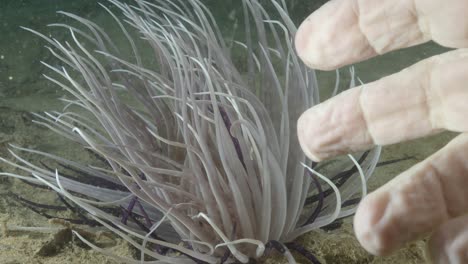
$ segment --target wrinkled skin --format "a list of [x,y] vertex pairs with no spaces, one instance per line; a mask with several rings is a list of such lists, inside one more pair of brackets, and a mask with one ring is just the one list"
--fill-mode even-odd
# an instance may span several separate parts
[[318,161],[349,152],[367,149],[374,145],[386,145],[413,139],[447,130],[461,133],[449,144],[425,160],[414,166],[363,199],[355,215],[354,226],[357,237],[364,248],[374,255],[387,255],[402,247],[408,242],[429,234],[428,256],[435,263],[468,263],[468,48],[468,12],[468,0],[332,0],[308,17],[299,28],[296,38],[296,48],[299,55],[308,66],[316,69],[329,70],[360,61],[394,50],[416,45],[431,40],[456,50],[426,59],[400,72],[371,83],[354,88],[306,111],[299,119],[298,134],[302,148],[309,158]]

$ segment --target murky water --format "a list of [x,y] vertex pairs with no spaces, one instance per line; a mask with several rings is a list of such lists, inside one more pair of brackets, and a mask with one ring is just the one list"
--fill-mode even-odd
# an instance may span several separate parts
[[[56,151],[64,156],[85,160],[89,157],[73,148],[72,144],[33,124],[30,112],[37,112],[59,110],[64,105],[57,100],[64,92],[41,76],[48,71],[39,61],[50,61],[51,57],[44,47],[45,42],[20,28],[20,26],[32,28],[47,35],[55,30],[45,25],[52,23],[70,21],[55,11],[62,10],[76,14],[90,19],[101,25],[107,25],[111,31],[110,21],[95,0],[72,0],[0,0],[0,157],[9,156],[7,149],[9,143],[29,147],[40,147]],[[327,232],[316,232],[300,239],[302,243],[328,263],[423,263],[421,242],[413,244],[389,258],[374,258],[363,251],[353,237],[350,219],[345,219],[340,228]],[[24,232],[16,232],[6,236],[0,236],[0,263],[114,263],[83,246],[76,245],[71,242],[55,254],[41,258],[34,253],[51,238],[47,235]],[[449,133],[405,144],[394,145],[384,149],[382,161],[407,157],[407,160],[378,168],[374,177],[369,184],[371,189],[375,189],[405,169],[428,156],[442,146],[454,136]],[[36,193],[34,188],[8,179],[0,178],[0,220],[11,224],[25,226],[34,226],[49,225],[44,217],[23,207],[12,199],[11,193],[17,193],[36,201],[56,201],[57,197],[49,193]],[[355,65],[356,73],[363,82],[370,82],[398,71],[424,58],[447,51],[433,43],[424,45],[392,53]],[[238,0],[205,0],[218,20],[220,27],[227,38],[242,35],[242,30],[236,27],[235,12],[241,12]],[[288,2],[295,21],[299,21],[320,5],[322,1],[296,0]],[[319,83],[325,99],[334,85],[334,72],[318,72]],[[112,250],[118,251],[122,254],[133,254],[129,246],[117,243]],[[282,258],[271,257],[266,263],[283,262]],[[0,163],[0,171],[10,171],[11,167]],[[53,35],[63,41],[65,35]]]

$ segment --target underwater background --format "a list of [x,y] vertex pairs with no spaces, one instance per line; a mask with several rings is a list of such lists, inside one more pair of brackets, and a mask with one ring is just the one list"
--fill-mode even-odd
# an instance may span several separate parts
[[[56,100],[66,93],[41,75],[49,71],[39,61],[53,62],[51,56],[44,47],[45,42],[19,26],[31,28],[47,35],[53,31],[46,24],[68,21],[64,16],[56,13],[60,10],[70,12],[91,20],[104,27],[112,28],[112,22],[95,0],[0,0],[0,157],[9,157],[8,144],[13,144],[25,147],[50,151],[65,157],[86,162],[93,158],[86,152],[47,129],[32,123],[33,116],[29,112],[37,112],[61,110],[64,104]],[[87,248],[71,238],[31,232],[1,232],[0,237],[0,264],[27,263],[116,263],[104,256]],[[353,234],[351,218],[346,218],[324,230],[314,231],[300,238],[299,242],[312,252],[324,263],[424,263],[423,252],[424,242],[417,242],[409,245],[392,256],[384,258],[371,256],[361,249]],[[57,203],[57,197],[53,192],[41,191],[13,179],[1,177],[0,182],[0,225],[29,226],[50,226],[46,218],[22,206],[15,194],[38,203]],[[449,132],[412,142],[385,147],[381,159],[382,164],[376,170],[369,183],[369,189],[374,190],[401,172],[434,152],[449,141],[455,135]],[[365,84],[402,69],[424,58],[446,51],[432,42],[424,45],[392,53],[355,65],[356,74]],[[236,27],[235,12],[242,12],[239,0],[203,0],[214,16],[227,40],[242,36],[242,26]],[[309,14],[326,1],[302,0],[286,0],[292,17],[297,25]],[[335,71],[330,72],[317,72],[321,91],[321,99],[325,100],[333,89],[335,81]],[[108,242],[108,249],[122,254],[133,255],[131,247],[119,239]],[[263,263],[285,263],[281,256],[265,259]],[[62,42],[69,38],[67,32],[58,33],[54,30],[54,36]],[[348,69],[344,69],[341,74],[344,85],[349,78]],[[5,164],[0,163],[0,171],[7,172],[13,169]],[[58,215],[65,218],[69,217],[70,212],[63,212]],[[119,40],[113,39],[118,46]],[[385,161],[394,161],[386,165]],[[298,258],[299,263],[306,263]]]

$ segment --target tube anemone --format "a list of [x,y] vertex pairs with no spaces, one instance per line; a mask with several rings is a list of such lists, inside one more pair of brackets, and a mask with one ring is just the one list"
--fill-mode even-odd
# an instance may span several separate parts
[[[208,9],[199,0],[151,1],[135,0],[133,5],[109,0],[124,16],[119,16],[103,5],[128,43],[132,55],[125,56],[104,29],[89,20],[64,12],[60,13],[80,23],[80,27],[61,24],[53,24],[69,31],[71,41],[63,43],[30,29],[25,29],[46,39],[49,51],[63,64],[59,66],[42,63],[52,71],[45,77],[68,92],[63,112],[36,114],[36,123],[47,127],[92,151],[105,161],[101,167],[91,166],[40,151],[12,146],[11,152],[17,161],[2,160],[22,170],[25,175],[6,173],[1,174],[48,186],[86,211],[90,217],[127,241],[141,252],[141,260],[114,255],[95,246],[77,233],[78,237],[95,249],[126,263],[244,263],[263,256],[268,245],[276,245],[294,263],[286,245],[302,234],[329,224],[354,212],[356,205],[348,201],[366,194],[366,182],[376,165],[380,152],[379,148],[331,164],[312,164],[301,151],[296,135],[296,120],[301,113],[320,101],[315,73],[302,64],[294,51],[292,42],[296,29],[287,12],[285,1],[273,1],[268,10],[256,0],[242,0],[246,40],[227,44]],[[64,176],[59,170],[51,170],[29,162],[21,157],[20,152],[38,155],[92,176],[95,184]],[[121,217],[109,213],[104,207],[125,207],[127,214]],[[233,49],[245,59],[243,71],[233,61]],[[139,225],[128,220],[129,212],[141,216],[145,221]],[[147,255],[157,260],[148,262]]]

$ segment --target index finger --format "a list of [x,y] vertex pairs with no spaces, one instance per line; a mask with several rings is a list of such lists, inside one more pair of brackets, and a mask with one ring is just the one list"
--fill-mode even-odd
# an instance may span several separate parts
[[451,0],[447,1],[437,0],[332,0],[324,5],[307,18],[298,29],[295,42],[297,53],[309,67],[324,70],[330,70],[394,50],[416,45],[432,40],[444,46],[457,48],[468,47],[468,0]]

